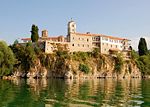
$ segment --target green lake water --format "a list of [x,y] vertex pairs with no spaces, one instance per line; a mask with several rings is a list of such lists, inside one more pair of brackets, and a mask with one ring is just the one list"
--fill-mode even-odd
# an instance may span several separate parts
[[150,107],[150,80],[148,79],[140,80],[142,79],[125,79],[121,80],[111,79],[106,79],[84,80],[74,80],[52,79],[38,79],[40,80],[34,79],[17,79],[12,81],[6,80],[0,80],[0,107]]

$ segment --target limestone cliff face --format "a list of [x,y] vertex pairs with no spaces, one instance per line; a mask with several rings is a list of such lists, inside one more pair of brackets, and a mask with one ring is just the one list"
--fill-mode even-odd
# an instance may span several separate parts
[[[74,78],[78,78],[76,79],[83,78],[139,78],[141,77],[141,73],[138,68],[135,62],[131,60],[123,60],[123,62],[121,63],[116,62],[119,60],[115,60],[115,57],[102,55],[100,58],[87,58],[86,60],[82,61],[75,60],[58,57],[52,57],[47,59],[49,60],[45,63],[48,63],[47,66],[42,65],[40,59],[37,60],[32,68],[31,67],[27,74],[27,77],[33,77],[38,78],[43,77],[43,78],[47,77],[52,78],[70,78],[68,79]],[[90,68],[89,73],[85,73],[85,72],[79,70],[79,65],[83,63],[84,63]],[[21,73],[20,75],[17,71],[16,73],[17,75],[15,76],[19,76],[24,75]]]

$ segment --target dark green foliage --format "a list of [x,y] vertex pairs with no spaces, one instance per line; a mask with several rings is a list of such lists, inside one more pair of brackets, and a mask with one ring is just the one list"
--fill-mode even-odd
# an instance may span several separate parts
[[72,59],[73,59],[77,61],[85,61],[86,59],[91,57],[91,53],[89,52],[73,52]]
[[98,58],[100,53],[100,52],[99,48],[94,48],[92,54],[94,58]]
[[139,58],[139,57],[138,53],[134,50],[132,50],[131,53],[131,59],[135,60]]
[[28,71],[32,65],[33,66],[34,66],[36,58],[36,54],[35,53],[34,48],[31,42],[30,42],[25,45],[27,46],[25,46],[18,44],[14,45],[11,47],[16,57],[17,61],[16,65],[15,63],[15,68],[21,67],[23,70]]
[[46,56],[47,58],[46,54],[42,53],[41,55],[40,53],[39,59],[40,57],[40,61],[43,67],[44,66],[46,65]]
[[34,50],[37,56],[40,56],[38,55],[42,54],[42,50],[39,45],[40,44],[36,43],[34,45]]
[[16,39],[13,44],[15,45],[19,43],[20,42]]
[[0,42],[0,76],[7,75],[11,73],[12,73],[13,67],[13,66],[15,63],[15,59],[14,55],[12,51],[7,45],[5,42],[1,41]]
[[88,65],[84,64],[80,64],[79,66],[79,70],[87,74],[90,72],[90,69]]
[[104,56],[102,55],[100,55],[96,61],[97,65],[98,63],[97,68],[100,72],[101,70],[105,65],[106,63],[106,60]]
[[115,62],[115,66],[114,70],[118,73],[120,73],[123,66],[123,62],[124,64],[123,59],[121,54],[117,54],[116,58],[115,56],[114,58]]
[[140,56],[138,60],[139,65],[138,63],[138,65],[143,75],[145,75],[150,74],[150,56],[148,55],[142,55],[144,56]]
[[65,63],[65,59],[63,58],[57,58],[56,65],[57,68],[59,69],[63,69],[65,66],[64,67]]
[[68,51],[64,51],[58,50],[57,52],[56,50],[56,55],[59,57],[66,59],[69,59],[71,57],[68,55]]
[[140,38],[139,44],[138,47],[138,51],[140,56],[145,55],[148,53],[147,44],[145,38]]
[[138,67],[144,76],[145,75],[150,74],[150,55],[148,54],[140,56],[139,57],[138,53],[133,50],[131,51],[131,55],[132,61],[133,59],[136,63]]
[[39,38],[38,30],[39,30],[37,26],[33,24],[32,26],[31,33],[31,38],[32,42],[37,42]]

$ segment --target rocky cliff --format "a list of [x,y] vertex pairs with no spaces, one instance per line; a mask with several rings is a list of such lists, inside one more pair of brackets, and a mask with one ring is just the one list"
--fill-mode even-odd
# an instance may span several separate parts
[[72,54],[74,55],[69,55],[70,57],[63,56],[45,55],[45,57],[44,61],[40,59],[37,59],[34,64],[34,66],[32,66],[26,74],[19,71],[23,71],[24,70],[19,70],[15,72],[14,71],[14,76],[22,76],[27,75],[27,77],[32,78],[42,78],[40,77],[46,78],[44,77],[53,78],[71,78],[69,79],[77,78],[75,79],[84,78],[139,78],[141,77],[141,73],[138,68],[136,64],[133,60],[129,59],[122,58],[122,57],[106,55],[100,55],[97,57],[91,57],[84,55],[79,56]]

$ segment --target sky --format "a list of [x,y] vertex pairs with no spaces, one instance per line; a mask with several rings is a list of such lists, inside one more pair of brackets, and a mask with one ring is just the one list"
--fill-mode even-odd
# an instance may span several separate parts
[[67,35],[67,23],[73,18],[77,25],[77,32],[83,33],[88,32],[108,35],[120,37],[127,38],[131,40],[131,44],[134,49],[137,50],[138,44],[140,37],[144,37],[146,39],[149,50],[150,48],[150,0],[0,0],[0,40],[5,40],[8,44],[12,44],[16,39],[20,40],[22,38],[26,38],[31,36],[31,32],[30,34],[32,24],[38,25],[39,31],[39,35],[41,35],[41,31],[45,29],[48,30],[50,36]]

